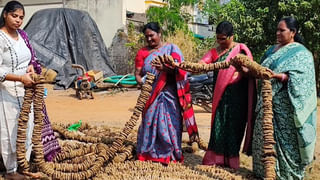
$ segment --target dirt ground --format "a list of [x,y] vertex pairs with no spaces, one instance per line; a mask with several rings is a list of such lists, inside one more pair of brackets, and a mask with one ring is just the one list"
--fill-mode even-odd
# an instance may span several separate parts
[[[47,106],[48,115],[51,122],[64,123],[71,123],[78,122],[79,120],[95,125],[103,124],[112,127],[122,128],[129,119],[132,114],[135,105],[140,91],[135,88],[129,88],[122,91],[111,91],[113,90],[106,91],[94,92],[94,99],[87,99],[79,100],[75,95],[75,91],[71,87],[67,90],[53,90],[53,85],[45,85],[48,90],[48,95],[45,101]],[[195,106],[194,108],[196,119],[201,137],[206,141],[209,141],[210,130],[211,114],[199,107]],[[184,138],[188,138],[187,133],[184,133]],[[134,128],[138,128],[138,125]]]
[[[74,89],[62,90],[53,90],[53,85],[45,85],[48,90],[48,95],[45,101],[46,101],[47,109],[49,116],[51,122],[66,123],[73,123],[82,120],[82,122],[87,122],[93,125],[107,125],[111,127],[116,127],[120,128],[124,127],[125,122],[129,119],[132,114],[136,101],[140,91],[134,88],[123,91],[102,91],[94,93],[95,99],[88,99],[80,100],[76,98]],[[195,115],[199,130],[200,136],[203,139],[207,142],[209,141],[210,128],[211,114],[206,112],[202,108],[195,106]],[[318,135],[316,149],[316,160],[307,170],[307,174],[306,179],[320,179],[320,149],[319,145],[320,135]],[[248,174],[251,174],[252,167],[251,162],[252,162],[251,157],[241,154],[241,166],[240,171],[243,175],[243,177],[248,177]],[[192,158],[192,160],[188,160],[188,157],[185,157],[185,164],[191,166],[200,164],[204,153],[203,151],[197,154],[196,158]],[[183,138],[187,140],[187,133],[184,133]],[[320,125],[318,122],[318,134],[320,134]],[[318,111],[318,119],[320,116],[320,108]]]

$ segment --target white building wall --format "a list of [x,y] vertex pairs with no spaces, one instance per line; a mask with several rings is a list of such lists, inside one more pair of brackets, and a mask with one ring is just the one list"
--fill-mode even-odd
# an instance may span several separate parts
[[126,10],[131,12],[138,13],[145,13],[145,0],[125,0],[125,4]]
[[163,2],[163,0],[145,0],[145,7],[146,11],[150,6],[159,6],[157,7],[162,6],[163,6],[167,4],[168,3]]
[[[69,8],[87,11],[90,15],[95,21],[98,27],[106,46],[109,47],[111,44],[113,38],[118,29],[125,27],[126,23],[126,11],[127,7],[124,1],[130,2],[131,3],[127,6],[131,8],[134,7],[130,4],[134,4],[132,1],[141,3],[137,8],[140,6],[144,8],[144,0],[20,0],[20,1],[25,7],[25,13],[26,11],[24,22],[22,28],[26,25],[32,15],[37,11],[42,9],[53,8]],[[0,10],[2,11],[3,7],[9,0],[0,0]]]
[[203,38],[213,37],[214,34],[213,27],[212,25],[207,25],[203,24],[191,23],[193,24],[188,24],[189,29],[196,34],[205,37]]
[[98,27],[106,46],[109,47],[111,44],[113,38],[118,29],[125,27],[126,21],[126,10],[124,0],[65,0],[65,7],[87,11],[90,15],[95,21]]
[[[25,16],[24,21],[22,25],[22,29],[25,26],[35,12],[39,10],[50,8],[62,8],[63,6],[63,1],[61,0],[18,0],[24,5],[25,11]],[[11,1],[9,0],[0,0],[0,12],[2,12],[3,8],[8,1]]]
[[220,0],[220,4],[225,4],[231,1],[229,0]]
[[205,38],[212,37],[213,35],[212,29],[212,25],[209,25],[209,20],[208,16],[204,15],[198,7],[197,5],[193,7],[189,6],[183,8],[182,11],[184,11],[192,15],[192,22],[188,24],[189,29],[194,33],[201,36]]

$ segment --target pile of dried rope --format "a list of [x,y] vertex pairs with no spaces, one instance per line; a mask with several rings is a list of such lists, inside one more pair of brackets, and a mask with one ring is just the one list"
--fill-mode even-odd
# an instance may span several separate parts
[[[17,156],[19,165],[25,174],[30,173],[29,164],[26,160],[25,155],[26,128],[31,105],[32,101],[34,105],[35,123],[33,138],[35,157],[33,160],[37,170],[54,179],[86,179],[103,177],[101,173],[110,177],[120,177],[123,179],[127,177],[138,179],[149,177],[169,178],[188,179],[206,179],[206,177],[220,179],[238,179],[240,178],[220,168],[214,167],[196,166],[193,170],[179,164],[171,164],[167,167],[153,163],[145,163],[136,161],[117,164],[117,162],[123,162],[128,159],[133,159],[135,140],[129,137],[141,114],[152,90],[152,84],[155,77],[151,74],[148,74],[147,79],[138,98],[133,114],[122,130],[117,135],[107,136],[103,138],[93,135],[89,135],[90,129],[89,124],[82,128],[83,132],[87,130],[87,133],[80,133],[68,132],[65,126],[59,125],[53,125],[53,130],[66,140],[58,142],[63,146],[62,151],[53,162],[45,162],[42,148],[41,137],[41,131],[43,115],[42,112],[43,90],[43,85],[39,83],[33,88],[26,88],[26,93],[18,124]],[[259,77],[263,79],[269,79],[271,76],[269,71],[257,64],[248,61],[246,57],[239,56],[228,62],[216,63],[209,65],[203,65],[188,63],[176,64],[170,56],[167,57],[160,57],[153,62],[164,63],[194,72],[199,72],[217,70],[224,68],[228,68],[231,64],[235,66],[245,66],[251,70],[255,77]],[[265,141],[265,146],[268,150],[265,151],[265,161],[268,168],[266,171],[266,177],[273,179],[273,166],[275,161],[273,147],[274,142],[273,137],[273,132],[268,128],[266,128],[265,138],[270,140]],[[203,140],[199,139],[197,143],[192,144],[193,152],[199,148],[206,149],[207,145]],[[270,109],[265,114],[269,119],[266,123],[270,128],[270,116],[271,114],[271,127],[272,125],[272,102],[265,105]],[[271,96],[269,90],[267,97]],[[37,82],[43,82],[41,78]],[[119,176],[119,171],[123,172]]]
[[[112,177],[132,178],[136,179],[149,177],[170,178],[179,177],[183,179],[193,179],[197,177],[204,179],[215,177],[219,179],[236,179],[238,178],[227,171],[220,168],[212,167],[203,171],[201,175],[202,169],[200,165],[198,170],[192,170],[179,164],[171,164],[167,167],[158,164],[133,161],[134,162],[118,163],[133,159],[136,140],[136,135],[131,133],[138,120],[147,100],[149,99],[154,76],[149,74],[138,99],[133,114],[123,129],[117,132],[112,132],[109,128],[101,127],[98,128],[85,124],[80,128],[78,132],[69,132],[66,125],[61,125],[53,124],[52,127],[59,139],[59,143],[62,148],[62,152],[55,158],[54,162],[45,162],[42,148],[41,137],[41,131],[43,115],[42,113],[43,89],[43,85],[39,82],[35,87],[27,88],[19,120],[17,147],[18,161],[20,167],[25,174],[30,175],[30,163],[26,161],[25,153],[26,128],[32,102],[34,106],[35,119],[34,121],[35,125],[33,139],[35,156],[31,164],[36,171],[40,171],[50,178],[57,179],[89,179],[93,178],[98,179],[105,179],[105,176]],[[206,148],[207,144],[202,141],[199,141],[200,148]],[[141,170],[138,174],[135,169]],[[156,170],[151,172],[143,170]],[[41,78],[35,81],[41,82]],[[122,174],[118,173],[122,168]],[[197,151],[194,147],[192,151]]]

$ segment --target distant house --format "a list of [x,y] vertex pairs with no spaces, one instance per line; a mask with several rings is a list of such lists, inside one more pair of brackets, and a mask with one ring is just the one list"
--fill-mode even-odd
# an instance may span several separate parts
[[[189,29],[190,27],[191,31],[195,33],[195,37],[202,38],[212,37],[215,31],[214,30],[214,26],[213,24],[209,24],[209,17],[205,15],[200,11],[202,10],[197,7],[199,6],[195,6],[192,10],[191,13],[193,17],[193,22],[189,24]],[[229,0],[220,0],[220,4],[225,4],[227,3],[231,1]]]
[[225,4],[231,1],[229,0],[220,0],[220,4]]
[[188,25],[191,31],[195,33],[195,37],[197,37],[201,39],[209,37],[212,37],[213,35],[212,31],[213,31],[212,25],[209,24],[209,17],[205,15],[202,13],[200,8],[196,5],[191,11],[191,15],[193,16],[193,21]]

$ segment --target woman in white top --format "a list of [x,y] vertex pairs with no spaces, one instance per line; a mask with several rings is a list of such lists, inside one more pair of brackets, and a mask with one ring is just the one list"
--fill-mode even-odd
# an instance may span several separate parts
[[[25,179],[25,177],[17,172],[18,167],[17,163],[16,152],[17,128],[18,124],[17,122],[22,104],[25,90],[24,87],[31,87],[34,83],[31,77],[31,73],[41,73],[41,68],[39,63],[35,59],[34,52],[30,45],[26,34],[23,30],[19,29],[23,22],[24,16],[25,14],[23,5],[16,1],[10,1],[4,6],[0,19],[0,141],[0,152],[7,172],[6,179]],[[31,152],[31,139],[33,128],[33,112],[29,114],[29,119],[27,133],[27,140],[26,144],[27,152]],[[51,154],[47,160],[51,160],[60,149],[58,143],[54,142],[48,146],[47,151]],[[45,110],[44,103],[43,106]]]

